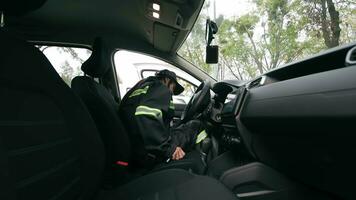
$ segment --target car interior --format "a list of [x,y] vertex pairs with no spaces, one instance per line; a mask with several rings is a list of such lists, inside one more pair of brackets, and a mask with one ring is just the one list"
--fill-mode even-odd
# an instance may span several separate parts
[[[298,199],[355,199],[356,162],[352,159],[356,152],[355,122],[356,118],[356,43],[340,46],[270,71],[250,81],[229,80],[217,81],[177,54],[179,48],[188,36],[202,8],[204,0],[103,0],[74,1],[70,0],[1,0],[0,5],[1,22],[0,30],[0,199],[8,200],[27,199],[65,200],[114,199],[183,199],[187,200],[232,199],[253,200]],[[119,86],[118,71],[113,61],[114,53],[120,49],[137,52],[157,58],[174,66],[196,78],[200,82],[188,104],[176,104],[176,123],[184,123],[196,117],[205,121],[207,137],[196,143],[195,149],[182,160],[157,164],[149,169],[132,166],[133,154],[132,142],[139,143],[143,141],[130,141],[129,132],[120,118],[119,107],[122,97]],[[90,48],[91,53],[81,66],[82,75],[77,75],[68,86],[57,72],[48,58],[39,50],[38,45]],[[151,7],[153,3],[159,3],[161,12],[155,16]]]

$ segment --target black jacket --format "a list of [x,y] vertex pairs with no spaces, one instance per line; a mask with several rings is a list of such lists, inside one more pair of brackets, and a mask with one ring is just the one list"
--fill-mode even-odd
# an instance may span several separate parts
[[151,77],[142,80],[133,87],[125,96],[121,102],[119,112],[129,134],[132,145],[134,149],[133,153],[136,161],[146,162],[147,156],[153,156],[156,160],[160,162],[165,159],[170,158],[178,144],[175,144],[174,140],[172,140],[170,128],[170,123],[173,118],[174,110],[174,106],[172,100],[172,95],[168,88],[164,85],[155,77]]

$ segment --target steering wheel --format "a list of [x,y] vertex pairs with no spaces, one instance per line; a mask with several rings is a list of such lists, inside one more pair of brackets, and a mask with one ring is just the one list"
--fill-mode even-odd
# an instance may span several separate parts
[[211,97],[210,96],[210,83],[208,80],[204,80],[199,86],[196,90],[195,92],[186,106],[181,116],[181,122],[183,123],[188,121],[192,119],[204,111],[205,108],[209,105]]

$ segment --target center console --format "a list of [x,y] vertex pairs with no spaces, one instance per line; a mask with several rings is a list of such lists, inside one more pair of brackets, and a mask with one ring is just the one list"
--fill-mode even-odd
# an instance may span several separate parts
[[245,159],[236,157],[232,152],[227,152],[222,154],[208,164],[208,175],[213,177],[219,180],[238,196],[242,200],[286,200],[284,199],[293,200],[320,200],[328,200],[332,198],[325,195],[325,193],[318,192],[287,177],[268,166],[258,162],[251,162]]

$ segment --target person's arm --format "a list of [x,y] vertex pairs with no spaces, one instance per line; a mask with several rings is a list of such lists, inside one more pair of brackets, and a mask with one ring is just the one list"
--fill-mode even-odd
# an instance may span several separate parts
[[171,96],[170,92],[167,87],[159,83],[155,83],[150,85],[146,93],[143,95],[139,104],[136,108],[135,114],[138,126],[138,128],[142,134],[143,139],[145,147],[147,150],[168,158],[171,158],[173,154],[176,150],[177,144],[174,144],[171,138],[169,124],[165,124],[162,116],[168,112]]

